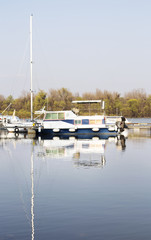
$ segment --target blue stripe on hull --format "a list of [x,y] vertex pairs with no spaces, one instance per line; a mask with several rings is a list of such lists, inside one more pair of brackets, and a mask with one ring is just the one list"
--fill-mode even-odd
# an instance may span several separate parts
[[62,137],[67,136],[76,136],[76,137],[80,136],[80,138],[86,138],[90,136],[90,137],[94,137],[95,136],[100,137],[104,136],[108,138],[109,137],[113,137],[117,136],[117,132],[115,131],[109,131],[108,128],[103,128],[99,130],[100,131],[95,132],[91,129],[79,129],[74,132],[69,132],[69,129],[60,129],[60,131],[58,132],[53,132],[53,130],[51,129],[41,129],[41,132],[38,132],[37,130],[37,136],[46,137],[52,137],[57,136],[59,137],[64,136]]

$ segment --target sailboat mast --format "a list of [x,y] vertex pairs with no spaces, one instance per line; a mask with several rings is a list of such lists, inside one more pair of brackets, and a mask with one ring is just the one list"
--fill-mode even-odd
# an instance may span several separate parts
[[31,121],[33,121],[33,88],[32,77],[33,73],[32,75],[33,70],[32,67],[33,62],[32,55],[32,19],[33,15],[31,15],[30,18],[30,76],[31,84],[30,88],[31,98]]

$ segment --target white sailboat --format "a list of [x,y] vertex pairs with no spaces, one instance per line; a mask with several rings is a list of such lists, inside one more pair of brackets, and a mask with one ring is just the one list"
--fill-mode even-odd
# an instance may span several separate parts
[[32,19],[33,15],[31,13],[30,20],[30,87],[31,109],[31,122],[23,121],[16,116],[15,115],[15,109],[12,116],[6,117],[4,118],[3,116],[3,124],[4,128],[5,128],[10,132],[20,133],[24,132],[28,132],[28,129],[33,127],[33,91],[32,74],[33,76],[32,69],[33,64],[32,53]]

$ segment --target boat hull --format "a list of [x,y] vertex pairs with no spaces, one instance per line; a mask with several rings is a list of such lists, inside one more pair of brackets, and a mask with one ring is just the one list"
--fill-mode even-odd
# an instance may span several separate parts
[[74,136],[80,138],[84,138],[95,137],[103,137],[107,138],[110,137],[114,137],[118,135],[117,131],[109,131],[108,128],[101,128],[97,131],[92,131],[94,130],[89,128],[85,129],[78,129],[74,132],[70,132],[69,129],[59,129],[59,131],[57,132],[54,131],[54,129],[47,129],[43,128],[39,130],[37,128],[36,133],[36,134],[39,138],[39,136],[43,138],[51,138],[55,136],[62,137],[67,137]]

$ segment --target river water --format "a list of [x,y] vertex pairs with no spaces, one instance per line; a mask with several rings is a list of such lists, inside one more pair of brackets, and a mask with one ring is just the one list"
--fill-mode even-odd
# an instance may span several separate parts
[[151,141],[150,133],[130,133],[127,139],[110,138],[106,140],[104,139],[78,140],[74,139],[66,140],[61,140],[57,138],[52,140],[33,139],[28,136],[8,134],[8,135],[1,133],[0,148],[0,239],[30,240],[83,240],[151,240]]

